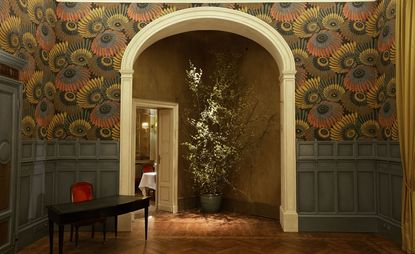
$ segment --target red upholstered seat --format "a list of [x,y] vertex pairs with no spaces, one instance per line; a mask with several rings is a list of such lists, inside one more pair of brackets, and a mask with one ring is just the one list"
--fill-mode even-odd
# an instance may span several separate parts
[[143,167],[143,173],[153,172],[154,170],[153,165],[151,164],[145,164]]
[[71,200],[73,203],[91,200],[93,199],[93,186],[91,183],[87,182],[76,182],[78,183],[74,183],[71,188]]
[[[88,182],[77,182],[72,185],[70,190],[71,196],[71,201],[74,203],[92,200],[94,197],[93,185]],[[71,225],[70,241],[72,241],[73,235],[73,227],[75,227],[75,240],[76,246],[78,245],[79,231],[80,226],[92,225],[91,236],[93,239],[94,235],[95,229],[94,225],[96,221],[102,223],[103,231],[103,238],[105,242],[106,236],[106,231],[105,227],[106,223],[106,218],[95,218],[97,219],[82,221]]]

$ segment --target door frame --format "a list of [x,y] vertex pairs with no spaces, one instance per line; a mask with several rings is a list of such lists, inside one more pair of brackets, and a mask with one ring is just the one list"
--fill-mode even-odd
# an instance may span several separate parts
[[[179,107],[178,103],[159,101],[133,98],[132,108],[134,113],[139,108],[163,109],[167,109],[171,111],[172,119],[173,134],[172,141],[173,139],[172,162],[171,174],[172,180],[172,202],[171,206],[172,210],[171,212],[176,213],[178,212],[178,149],[179,143],[178,139],[179,123]],[[131,135],[132,140],[136,141],[136,135],[137,137],[136,128],[137,130],[136,114],[133,114],[132,118],[134,127],[133,127]],[[131,168],[131,180],[134,181],[135,178],[135,163]],[[133,146],[131,149],[135,159],[136,150],[136,146]],[[162,176],[157,175],[157,180]],[[157,189],[158,187],[158,180],[157,182]],[[132,184],[134,187],[134,182]]]
[[[138,32],[132,39],[124,52],[120,70],[121,76],[120,157],[120,194],[130,194],[133,190],[132,186],[128,180],[131,179],[131,167],[135,158],[130,149],[134,146],[131,138],[131,134],[133,130],[132,116],[133,84],[134,64],[136,60],[145,49],[161,39],[177,34],[191,31],[206,30],[212,30],[228,32],[240,35],[256,42],[268,51],[277,63],[277,70],[280,74],[280,98],[275,98],[275,103],[280,103],[281,115],[281,124],[280,128],[281,146],[281,204],[279,208],[280,222],[284,232],[298,232],[298,222],[296,188],[296,176],[295,93],[295,77],[296,71],[293,53],[288,44],[275,28],[258,18],[246,13],[221,7],[209,7],[203,6],[184,9],[160,17],[151,22]],[[123,230],[131,230],[131,221],[125,220],[118,225],[124,225]]]

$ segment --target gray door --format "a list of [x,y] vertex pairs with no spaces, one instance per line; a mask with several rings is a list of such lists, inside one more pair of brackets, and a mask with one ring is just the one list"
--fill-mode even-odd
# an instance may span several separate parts
[[20,115],[19,111],[20,91],[20,83],[10,79],[0,76],[0,253],[13,252],[14,246],[15,220],[15,204],[16,180],[18,163],[18,151],[19,129]]

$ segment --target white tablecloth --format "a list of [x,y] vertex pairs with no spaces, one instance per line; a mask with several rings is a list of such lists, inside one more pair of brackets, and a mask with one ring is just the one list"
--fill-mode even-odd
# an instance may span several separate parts
[[156,172],[150,172],[146,173],[143,173],[139,184],[139,188],[145,197],[146,195],[146,187],[151,189],[156,190],[157,183],[156,180]]

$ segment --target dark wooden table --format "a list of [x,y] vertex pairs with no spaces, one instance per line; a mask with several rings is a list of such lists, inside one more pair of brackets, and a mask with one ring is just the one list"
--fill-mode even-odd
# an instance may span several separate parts
[[54,223],[58,224],[59,232],[59,254],[62,254],[63,248],[63,237],[64,225],[92,219],[115,216],[115,230],[117,230],[117,216],[123,214],[145,208],[145,240],[147,240],[148,217],[149,197],[125,196],[119,195],[115,196],[94,199],[94,200],[76,203],[66,203],[47,206],[49,222],[49,230],[50,252],[52,254],[53,252],[53,239]]

